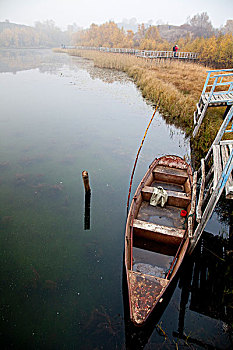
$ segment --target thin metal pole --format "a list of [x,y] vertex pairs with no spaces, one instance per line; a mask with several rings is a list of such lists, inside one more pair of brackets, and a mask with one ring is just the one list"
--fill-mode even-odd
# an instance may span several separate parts
[[128,210],[129,204],[131,191],[133,178],[136,167],[137,162],[138,160],[139,154],[141,150],[143,144],[149,128],[151,124],[157,110],[159,105],[159,102],[158,102],[153,114],[148,125],[142,140],[141,143],[141,144],[138,150],[134,164],[134,165],[131,176],[129,190],[128,194],[127,207],[127,212],[128,214]]

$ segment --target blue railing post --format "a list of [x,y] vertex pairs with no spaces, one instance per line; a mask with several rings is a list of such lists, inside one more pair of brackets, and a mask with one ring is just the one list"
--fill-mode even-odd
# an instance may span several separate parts
[[208,71],[207,77],[202,91],[202,94],[204,94],[206,90],[209,80],[210,76],[212,71]]
[[226,164],[222,173],[222,175],[217,186],[220,190],[220,192],[224,188],[227,181],[230,175],[233,168],[233,150],[232,150],[228,160]]

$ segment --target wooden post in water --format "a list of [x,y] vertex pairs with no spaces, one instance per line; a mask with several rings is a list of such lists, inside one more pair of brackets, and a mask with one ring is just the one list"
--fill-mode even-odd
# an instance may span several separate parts
[[83,183],[84,183],[85,193],[91,192],[89,181],[89,177],[88,172],[84,170],[82,173]]
[[90,230],[90,208],[91,196],[91,192],[86,192],[85,195],[85,209],[84,226],[84,230]]
[[87,171],[83,171],[82,174],[83,181],[85,190],[85,208],[84,225],[84,230],[90,230],[90,210],[91,194],[91,190],[89,182],[89,176]]

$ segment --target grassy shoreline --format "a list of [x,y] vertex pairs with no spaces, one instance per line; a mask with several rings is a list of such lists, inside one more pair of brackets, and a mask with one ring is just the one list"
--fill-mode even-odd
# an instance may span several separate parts
[[198,136],[192,140],[193,122],[193,114],[196,109],[196,104],[199,100],[200,96],[206,77],[206,72],[209,68],[196,63],[171,60],[150,60],[129,55],[108,53],[89,50],[65,49],[54,49],[55,52],[64,52],[71,55],[93,60],[95,67],[114,69],[126,72],[133,80],[141,91],[143,96],[155,105],[159,102],[159,109],[168,124],[172,124],[183,129],[188,137],[191,137],[193,164],[198,165],[201,158],[208,150],[222,122],[222,118],[224,109],[220,107],[209,110],[200,128]]

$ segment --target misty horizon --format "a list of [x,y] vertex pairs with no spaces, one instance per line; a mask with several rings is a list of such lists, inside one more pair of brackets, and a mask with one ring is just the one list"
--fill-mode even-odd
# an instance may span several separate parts
[[144,0],[143,5],[137,0],[130,0],[126,2],[122,0],[112,4],[105,0],[99,0],[98,2],[91,0],[85,3],[81,0],[39,0],[41,1],[33,0],[29,2],[25,0],[2,0],[0,6],[0,22],[8,20],[12,23],[20,24],[34,27],[36,22],[43,22],[47,20],[53,20],[59,29],[66,30],[67,26],[75,24],[82,29],[88,28],[93,23],[99,25],[111,21],[119,23],[135,20],[138,24],[149,23],[152,25],[166,24],[178,26],[186,23],[188,18],[200,13],[207,12],[207,13],[214,28],[219,28],[225,25],[226,21],[233,18],[233,6],[231,0],[222,0],[221,5],[215,0],[196,0],[195,4],[188,3],[184,0],[171,1],[159,3],[149,0]]
[[[146,22],[140,22],[134,17],[130,18],[124,18],[119,22],[117,22],[113,19],[106,20],[105,22],[100,23],[96,23],[94,22],[90,23],[89,27],[83,27],[79,26],[76,22],[66,24],[65,26],[60,26],[56,23],[54,19],[50,18],[49,18],[45,20],[39,20],[35,21],[33,25],[30,25],[25,23],[21,23],[15,22],[10,19],[0,20],[0,22],[5,23],[3,22],[8,23],[25,26],[31,27],[35,28],[38,23],[53,23],[55,27],[62,31],[70,30],[72,26],[73,27],[73,31],[83,30],[87,29],[93,24],[100,25],[105,23],[112,22],[116,23],[119,27],[123,26],[125,30],[131,29],[133,26],[136,29],[138,25],[144,24],[146,27],[153,26],[160,26],[165,25],[174,26],[178,27],[188,23],[189,17],[182,23],[179,25],[177,25],[173,23],[166,23],[161,20],[158,20],[155,24],[151,19]],[[216,29],[220,29],[227,23],[224,23],[218,27],[216,27],[212,26]],[[226,22],[231,19],[230,18],[226,20]],[[210,18],[210,22],[212,23],[211,20]]]

